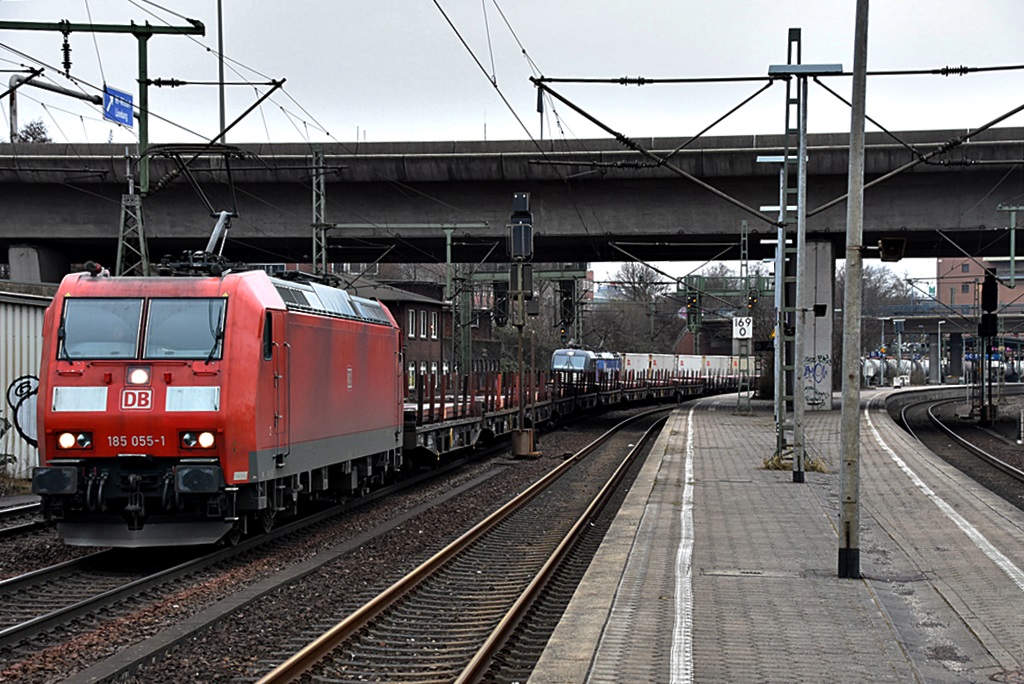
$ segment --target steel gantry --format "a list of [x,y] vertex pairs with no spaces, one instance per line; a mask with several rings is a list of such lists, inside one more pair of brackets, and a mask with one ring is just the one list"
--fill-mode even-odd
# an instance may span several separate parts
[[[769,75],[786,78],[785,139],[782,158],[759,160],[779,162],[780,166],[780,201],[778,212],[775,276],[776,280],[775,381],[775,412],[777,428],[776,456],[782,458],[791,448],[793,482],[804,482],[804,418],[805,402],[803,387],[804,343],[806,315],[810,309],[805,302],[805,288],[802,281],[805,272],[807,207],[806,202],[807,168],[807,100],[808,78],[829,74],[842,74],[841,64],[801,64],[801,31],[797,27],[789,30],[786,65],[770,65]],[[795,224],[790,215],[795,211]]]
[[[34,22],[0,21],[0,29],[44,31],[53,31],[62,33],[64,37],[64,74],[70,76],[71,63],[68,36],[73,32],[104,33],[128,33],[134,35],[138,42],[139,101],[138,105],[140,170],[138,192],[145,195],[149,188],[149,157],[146,153],[149,145],[148,107],[148,40],[154,35],[205,35],[205,26],[199,20],[187,19],[189,26],[152,26],[148,23],[124,25],[61,22]],[[149,275],[149,264],[141,202],[138,194],[131,193],[122,196],[122,203],[117,262],[115,271],[117,275]]]

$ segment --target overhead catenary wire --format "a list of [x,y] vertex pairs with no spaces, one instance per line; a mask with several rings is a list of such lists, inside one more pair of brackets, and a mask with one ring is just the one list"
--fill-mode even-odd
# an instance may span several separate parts
[[[552,83],[599,83],[623,85],[645,85],[683,83],[733,82],[749,80],[764,80],[764,76],[758,77],[709,77],[674,79],[665,79],[637,77],[603,78],[563,78],[541,77],[532,79],[540,88],[545,89],[596,125],[602,128],[621,143],[648,156],[653,156],[648,151],[642,150],[623,135],[605,125],[551,89],[547,84]],[[868,72],[868,75],[908,75],[927,74],[944,76],[1024,69],[1024,64],[992,67],[947,67],[925,70],[896,70]],[[918,157],[916,161],[870,183],[866,187],[876,184],[919,163],[927,163],[932,157],[962,143],[966,136],[958,140],[951,141],[937,150],[926,155],[922,155],[914,150]],[[973,135],[994,125],[1017,113],[1022,107],[1012,111],[978,129],[971,131]],[[844,200],[846,195],[808,213],[808,218]],[[789,79],[790,75],[780,76],[772,75],[771,79]],[[836,75],[853,76],[852,72],[843,72]],[[708,189],[714,191],[710,186],[701,184]],[[669,164],[666,168],[674,170]],[[744,207],[748,212],[752,209]]]
[[[547,158],[547,153],[534,137],[505,95],[494,81],[490,82],[500,98],[520,127],[526,134],[531,142],[538,150],[543,157]],[[466,50],[481,71],[486,76],[486,70],[451,19],[437,0],[433,0],[434,4]],[[591,243],[593,247],[592,237],[574,195],[570,195],[573,206],[587,236],[591,238]]]
[[[23,58],[31,61],[54,72],[61,72],[58,68],[48,63],[33,57],[4,43],[0,43],[0,48],[5,49]],[[157,113],[151,110],[146,110],[148,115],[155,118],[198,138],[205,139],[203,135],[187,127]],[[103,88],[78,77],[68,77],[69,81],[77,85],[84,85],[98,93],[104,93]],[[136,109],[143,111],[137,104]]]
[[[268,101],[276,103],[281,112],[299,135],[307,144],[311,144],[309,129],[312,121],[312,127],[322,133],[349,153],[353,152],[349,146],[343,142],[338,140],[299,102],[291,94],[288,90],[282,87],[279,91],[293,103],[308,119],[303,119],[290,112],[272,97]],[[208,52],[224,60],[232,71],[240,77],[244,78],[235,66],[249,71],[265,79],[273,80],[261,71],[221,53],[217,50],[206,45],[190,34],[188,38]],[[270,136],[263,108],[259,107],[266,134],[269,142]],[[168,22],[154,13],[144,10],[156,18],[168,25]],[[258,88],[247,80],[245,83],[253,86],[258,98],[260,97]],[[167,9],[149,0],[144,0],[149,4],[162,9]],[[305,186],[312,191],[312,183]],[[302,124],[302,129],[296,123],[296,119]],[[175,12],[167,11],[181,18]]]
[[652,152],[648,150],[632,139],[613,129],[544,84],[539,84],[560,100],[574,110],[611,135],[622,145],[658,162],[663,167],[682,177],[687,179],[736,207],[761,220],[771,225],[775,225],[778,221],[751,207],[716,188]]
[[[863,185],[865,190],[904,172],[938,155],[946,152],[965,143],[971,136],[976,136],[1012,116],[1024,110],[1023,104],[999,116],[978,128],[974,129],[945,143],[929,153],[921,155],[916,159],[901,166]],[[806,213],[808,218],[818,214],[846,200],[848,194],[844,194]]]
[[[261,108],[261,115],[264,119],[264,129],[267,130],[266,119],[267,114],[265,114],[266,110],[267,109]],[[147,2],[147,4],[152,5],[156,7],[161,7],[155,3]],[[492,64],[491,75],[492,73],[492,80],[494,80],[493,75],[494,77],[494,69]],[[308,142],[310,133],[307,129],[306,138]],[[593,224],[593,222],[588,215],[587,222]],[[545,98],[551,100],[549,95],[545,94]],[[307,126],[304,122],[301,126],[305,127]],[[588,211],[588,209],[584,207],[584,211]],[[310,123],[308,127],[313,127]],[[498,3],[495,3],[496,8]],[[505,80],[507,84],[507,79],[505,79]],[[160,9],[165,9],[164,7]],[[496,31],[496,36],[498,35]],[[269,132],[268,137],[269,139]],[[489,37],[490,39],[490,34]],[[524,53],[525,55],[525,50]],[[532,124],[532,119],[531,122]]]
[[[544,77],[540,80],[545,83],[604,84],[629,86],[704,83],[732,83],[748,81],[759,81],[767,79],[788,80],[792,75],[734,76],[720,76],[673,78],[625,77]],[[890,76],[935,75],[945,76],[1018,70],[1024,70],[1024,64],[985,67],[947,66],[929,69],[903,70],[888,70],[868,71],[866,76]],[[853,72],[844,71],[829,75],[837,77],[853,77]]]
[[[82,118],[97,123],[113,123],[120,128],[125,129],[127,133],[137,139],[137,134],[131,129],[126,127],[119,123],[113,122],[98,116],[86,116],[80,113],[52,104],[46,104],[41,100],[25,93],[21,93],[20,97],[30,101],[38,105],[42,108],[47,107],[52,110],[70,116]],[[68,139],[68,145],[72,147],[75,144]]]
[[493,85],[497,86],[497,80],[494,56],[494,52],[491,38],[487,13],[486,4],[487,0],[481,0],[485,31],[490,59],[491,67],[491,80]]
[[[909,151],[916,155],[921,154],[916,148],[901,139],[872,117],[865,115],[865,119],[880,130],[884,134]],[[834,90],[829,87],[818,77],[814,75],[813,81],[822,88],[848,107],[852,107],[852,103]]]
[[[574,133],[559,113],[555,99],[541,89],[540,96],[547,105],[541,113],[543,131],[543,116],[549,109],[554,118],[562,141],[567,149],[574,148],[588,154],[593,154]],[[491,0],[535,77],[542,75],[541,70],[526,48],[499,4],[497,0]],[[597,249],[583,213],[582,209],[577,202],[571,186],[568,186],[574,210],[585,233],[597,252]],[[601,230],[602,224],[600,215],[594,210],[593,217]],[[576,176],[566,176],[562,180],[568,180]],[[569,139],[566,129],[573,137]]]
[[[101,79],[104,84],[106,83],[106,79],[100,54],[97,35],[94,31],[91,35],[97,60],[97,64],[100,71]],[[89,0],[84,0],[87,15],[89,19],[89,24],[93,23]]]
[[[282,89],[283,94],[301,110],[313,124],[305,120],[301,121],[303,128],[306,128],[304,135],[301,130],[300,133],[308,142],[310,139],[309,130],[310,126],[322,132],[345,150],[351,152],[349,146],[330,135],[329,131],[317,121],[315,117],[289,92]],[[153,112],[149,112],[151,116],[166,122],[190,134],[205,139],[209,138],[167,118],[159,115]],[[248,70],[264,78],[269,78],[258,70],[225,56],[225,59],[232,64]],[[45,63],[6,45],[0,44],[0,46],[9,50],[13,53],[44,66],[50,66]],[[69,77],[70,81],[77,85],[83,84],[97,91],[102,92],[100,88],[82,79],[75,77]],[[157,15],[138,4],[129,0],[134,5],[166,24],[171,25]],[[187,18],[153,2],[146,2],[148,4],[169,12],[175,16],[187,19]],[[190,35],[186,35],[197,44],[203,47],[208,51],[218,55],[217,51],[207,47]],[[417,190],[416,193],[433,201],[439,202],[438,198],[434,198],[427,194]],[[263,117],[264,129],[267,133],[269,140],[269,131],[266,122],[265,115],[261,107],[261,117]],[[403,186],[400,182],[392,178],[386,178],[382,175],[381,177],[395,185]],[[173,80],[166,83],[168,85],[182,85],[186,82]],[[465,209],[460,209],[449,204],[441,202],[457,211],[468,213]],[[290,119],[291,114],[282,106],[280,110]],[[231,69],[241,77],[241,74],[232,65]],[[251,81],[243,81],[247,85],[253,85]],[[4,61],[15,63],[14,61],[4,59]],[[55,121],[55,125],[59,128],[61,127]],[[258,88],[254,87],[258,94]],[[67,110],[57,110],[62,112]],[[47,113],[52,117],[52,113]],[[61,131],[62,135],[67,136]],[[131,135],[135,135],[133,131]],[[235,241],[233,237],[231,241]],[[48,67],[52,69],[55,67]]]
[[664,156],[665,161],[669,160],[681,151],[713,129],[716,126],[748,104],[774,85],[775,81],[773,80],[765,84],[758,90],[736,105],[727,112],[718,118],[695,135],[690,138],[667,155]]

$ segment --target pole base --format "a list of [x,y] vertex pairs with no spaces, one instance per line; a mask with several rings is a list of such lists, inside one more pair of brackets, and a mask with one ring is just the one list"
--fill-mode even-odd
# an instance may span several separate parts
[[838,570],[837,575],[841,578],[848,578],[859,579],[861,576],[859,565],[859,549],[840,548],[838,554]]
[[793,483],[805,483],[805,471],[793,471]]
[[538,458],[541,454],[534,450],[533,433],[533,429],[512,430],[511,436],[513,456],[517,458]]

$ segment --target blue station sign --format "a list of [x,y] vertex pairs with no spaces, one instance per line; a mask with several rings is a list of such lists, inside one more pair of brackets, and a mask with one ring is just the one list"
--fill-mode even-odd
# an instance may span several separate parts
[[117,90],[109,86],[105,86],[103,101],[103,114],[104,118],[129,127],[133,127],[134,119],[132,101],[132,94]]

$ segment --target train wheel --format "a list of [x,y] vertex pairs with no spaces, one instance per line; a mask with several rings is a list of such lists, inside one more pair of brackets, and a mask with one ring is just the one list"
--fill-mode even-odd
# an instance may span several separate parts
[[229,547],[233,547],[238,545],[243,535],[242,528],[237,524],[229,530],[221,540],[221,543]]
[[268,533],[274,528],[276,521],[276,511],[268,508],[261,511],[258,515],[258,519],[259,527],[263,533]]

